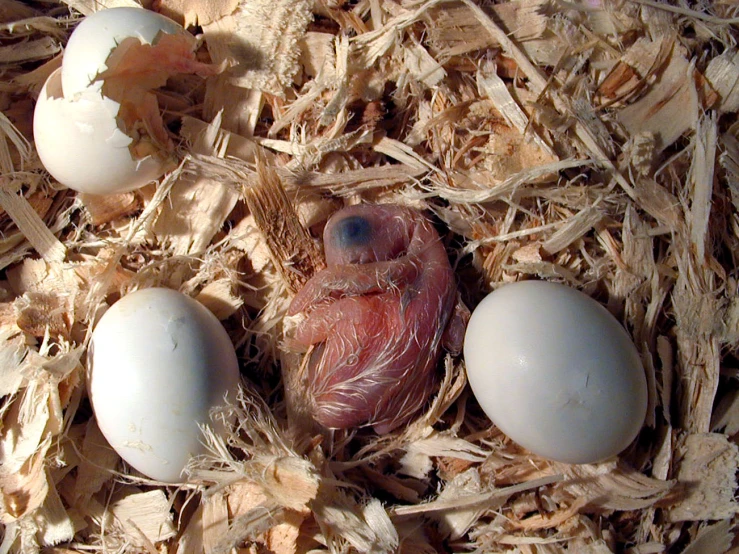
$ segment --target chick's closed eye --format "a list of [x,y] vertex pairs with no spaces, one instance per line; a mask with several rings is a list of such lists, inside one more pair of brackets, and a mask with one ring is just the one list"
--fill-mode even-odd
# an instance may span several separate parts
[[366,246],[372,239],[372,227],[369,221],[365,217],[359,216],[349,216],[339,221],[334,228],[332,232],[332,237],[336,243],[336,247],[343,249],[359,246]]

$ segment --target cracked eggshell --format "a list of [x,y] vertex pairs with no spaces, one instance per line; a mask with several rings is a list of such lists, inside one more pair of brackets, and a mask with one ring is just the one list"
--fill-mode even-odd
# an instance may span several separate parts
[[116,118],[120,104],[93,91],[80,93],[74,101],[62,94],[61,69],[50,75],[41,91],[35,107],[33,126],[35,145],[42,163],[52,176],[62,184],[79,192],[101,195],[127,192],[141,187],[156,180],[164,174],[168,166],[166,160],[150,156],[135,161],[128,147],[134,141],[117,127]]
[[593,463],[617,455],[636,438],[644,421],[647,408],[647,383],[640,357],[627,332],[605,308],[587,295],[569,287],[547,282],[527,281],[505,285],[491,293],[474,309],[465,334],[464,355],[470,386],[481,407],[496,426],[518,444],[541,456],[566,463]]
[[142,8],[126,7],[119,7],[101,10],[84,18],[71,34],[64,52],[62,72],[62,87],[66,97],[72,99],[76,95],[88,89],[101,90],[102,82],[93,82],[97,75],[106,69],[106,61],[113,49],[123,40],[134,36],[144,43],[152,44],[161,32],[171,34],[187,32],[179,24],[162,15]]
[[210,410],[225,404],[225,397],[234,402],[239,382],[238,361],[230,338],[216,317],[197,301],[176,291],[162,288],[149,288],[130,293],[114,304],[102,317],[94,329],[88,354],[88,386],[94,413],[101,431],[115,451],[129,464],[152,479],[170,483],[182,482],[182,472],[190,458],[205,453],[200,425],[211,423]]

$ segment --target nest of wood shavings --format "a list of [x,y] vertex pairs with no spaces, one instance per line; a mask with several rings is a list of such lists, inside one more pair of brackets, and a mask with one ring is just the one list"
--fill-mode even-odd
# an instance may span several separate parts
[[[148,6],[187,24],[202,41],[201,55],[230,68],[220,75],[168,87],[166,121],[180,148],[180,167],[159,183],[132,193],[102,198],[77,194],[50,180],[34,151],[31,129],[34,101],[45,78],[58,66],[65,42],[81,17],[104,7],[135,4],[134,0],[1,1],[0,6],[0,460],[1,552],[86,553],[376,552],[659,553],[719,554],[736,548],[739,411],[736,350],[739,339],[739,123],[738,7],[729,1],[516,0],[512,2],[384,0],[159,0]],[[608,307],[631,333],[648,373],[649,406],[646,424],[635,443],[616,460],[592,465],[567,465],[538,458],[516,446],[485,419],[466,385],[463,359],[448,357],[440,364],[441,386],[426,410],[410,426],[379,438],[368,429],[322,436],[295,424],[286,407],[290,377],[280,370],[295,362],[281,352],[283,317],[293,292],[323,262],[318,237],[325,219],[343,204],[361,202],[398,202],[428,211],[442,231],[468,307],[503,282],[535,278],[561,282],[584,291]],[[84,383],[86,342],[97,315],[127,292],[158,284],[195,296],[219,317],[237,347],[245,383],[230,436],[209,436],[210,456],[192,463],[188,485],[165,488],[136,474],[106,445],[91,413]]]

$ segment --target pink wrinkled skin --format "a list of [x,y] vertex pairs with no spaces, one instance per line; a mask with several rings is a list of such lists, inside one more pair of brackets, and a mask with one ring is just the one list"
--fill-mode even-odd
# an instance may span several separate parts
[[308,397],[313,399],[313,417],[324,427],[342,429],[371,424],[378,433],[385,433],[407,422],[426,403],[436,384],[436,368],[443,344],[457,354],[460,350],[468,311],[457,303],[455,278],[440,238],[430,222],[417,211],[395,205],[361,205],[342,209],[329,220],[324,231],[324,244],[327,268],[314,276],[294,298],[289,309],[289,315],[303,313],[307,316],[297,327],[293,340],[301,347],[315,346],[308,364]]

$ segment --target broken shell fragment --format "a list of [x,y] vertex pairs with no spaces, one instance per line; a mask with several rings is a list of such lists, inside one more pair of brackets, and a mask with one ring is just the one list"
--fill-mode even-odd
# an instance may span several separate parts
[[62,71],[62,85],[65,95],[69,98],[90,88],[98,90],[102,89],[102,82],[95,79],[108,68],[106,62],[112,51],[125,39],[131,37],[138,38],[141,43],[153,44],[162,33],[172,34],[185,33],[184,29],[175,22],[159,14],[145,9],[128,7],[121,7],[101,10],[83,19],[71,35],[65,49]]
[[34,116],[35,142],[41,161],[52,176],[65,186],[80,192],[98,195],[129,192],[156,180],[175,166],[174,146],[164,122],[154,90],[165,85],[169,78],[181,74],[215,75],[220,67],[197,61],[195,53],[198,41],[178,24],[156,13],[140,8],[110,8],[96,13],[84,19],[72,34],[65,50],[62,68],[49,77],[38,100]]
[[74,102],[63,95],[61,83],[61,70],[56,70],[48,79],[40,93],[34,113],[34,139],[41,162],[53,177],[66,186],[80,192],[99,195],[125,192],[139,188],[159,178],[168,168],[168,159],[151,155],[137,160],[131,154],[130,147],[134,141],[117,127],[116,118],[120,104],[93,91],[83,91]]

